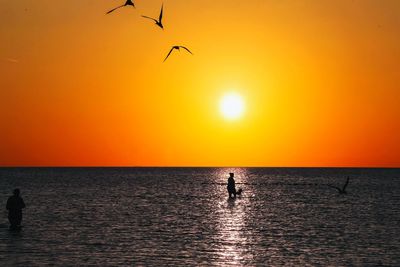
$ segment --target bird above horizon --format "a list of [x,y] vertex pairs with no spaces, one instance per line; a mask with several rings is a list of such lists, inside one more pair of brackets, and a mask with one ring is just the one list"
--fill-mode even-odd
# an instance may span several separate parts
[[349,182],[349,179],[351,178],[347,177],[347,179],[343,187],[341,188],[335,186],[329,185],[327,186],[334,188],[338,190],[339,194],[347,194],[346,190],[345,190]]
[[187,48],[183,46],[173,46],[170,50],[167,56],[166,57],[163,62],[165,62],[168,58],[174,49],[178,50],[179,52],[181,47],[182,48],[189,52],[189,53],[193,55],[193,53]]
[[117,9],[121,8],[122,7],[129,6],[133,6],[135,9],[135,6],[132,0],[128,0],[125,2],[126,3],[113,9],[107,12],[106,14],[108,14],[116,10]]
[[159,18],[158,20],[151,17],[146,16],[142,15],[142,17],[153,20],[157,26],[158,26],[162,29],[164,29],[163,26],[162,22],[163,12],[163,4],[162,4],[160,13]]

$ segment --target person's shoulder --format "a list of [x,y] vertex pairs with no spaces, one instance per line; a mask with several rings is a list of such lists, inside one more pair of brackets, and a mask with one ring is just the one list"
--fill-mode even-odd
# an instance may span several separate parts
[[13,202],[15,202],[13,196],[9,196],[11,197],[8,197],[7,203],[7,207],[9,207],[9,205],[13,205]]

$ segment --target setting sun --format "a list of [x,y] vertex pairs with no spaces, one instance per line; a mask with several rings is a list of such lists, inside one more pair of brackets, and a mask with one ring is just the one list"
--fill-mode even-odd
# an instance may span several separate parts
[[236,119],[241,117],[244,111],[244,103],[243,99],[240,94],[234,93],[229,93],[224,95],[221,99],[220,104],[220,110],[224,118],[229,119],[231,120]]

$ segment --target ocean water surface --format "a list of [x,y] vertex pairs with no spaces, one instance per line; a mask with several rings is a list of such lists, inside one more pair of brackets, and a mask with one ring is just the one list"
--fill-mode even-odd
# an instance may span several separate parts
[[[0,260],[1,266],[167,266],[400,266],[400,169],[280,168],[0,168],[0,205],[4,206],[0,222]],[[27,206],[24,212],[23,229],[20,233],[9,232],[5,203],[15,187],[21,188],[21,194]],[[229,172],[234,172],[237,188],[243,188],[243,195],[233,200],[228,199],[226,184]],[[342,186],[348,175],[350,179],[346,195],[341,195],[328,185]]]

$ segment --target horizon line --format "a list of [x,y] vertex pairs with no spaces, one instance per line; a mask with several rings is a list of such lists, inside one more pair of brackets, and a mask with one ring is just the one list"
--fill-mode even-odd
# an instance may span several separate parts
[[97,165],[89,166],[81,165],[83,166],[77,165],[68,165],[64,166],[60,165],[40,165],[36,166],[26,165],[22,165],[20,166],[0,166],[0,169],[7,168],[302,168],[306,169],[307,168],[311,169],[313,168],[340,169],[384,169],[399,169],[400,166],[145,166],[135,166],[117,165],[113,166],[109,165]]

